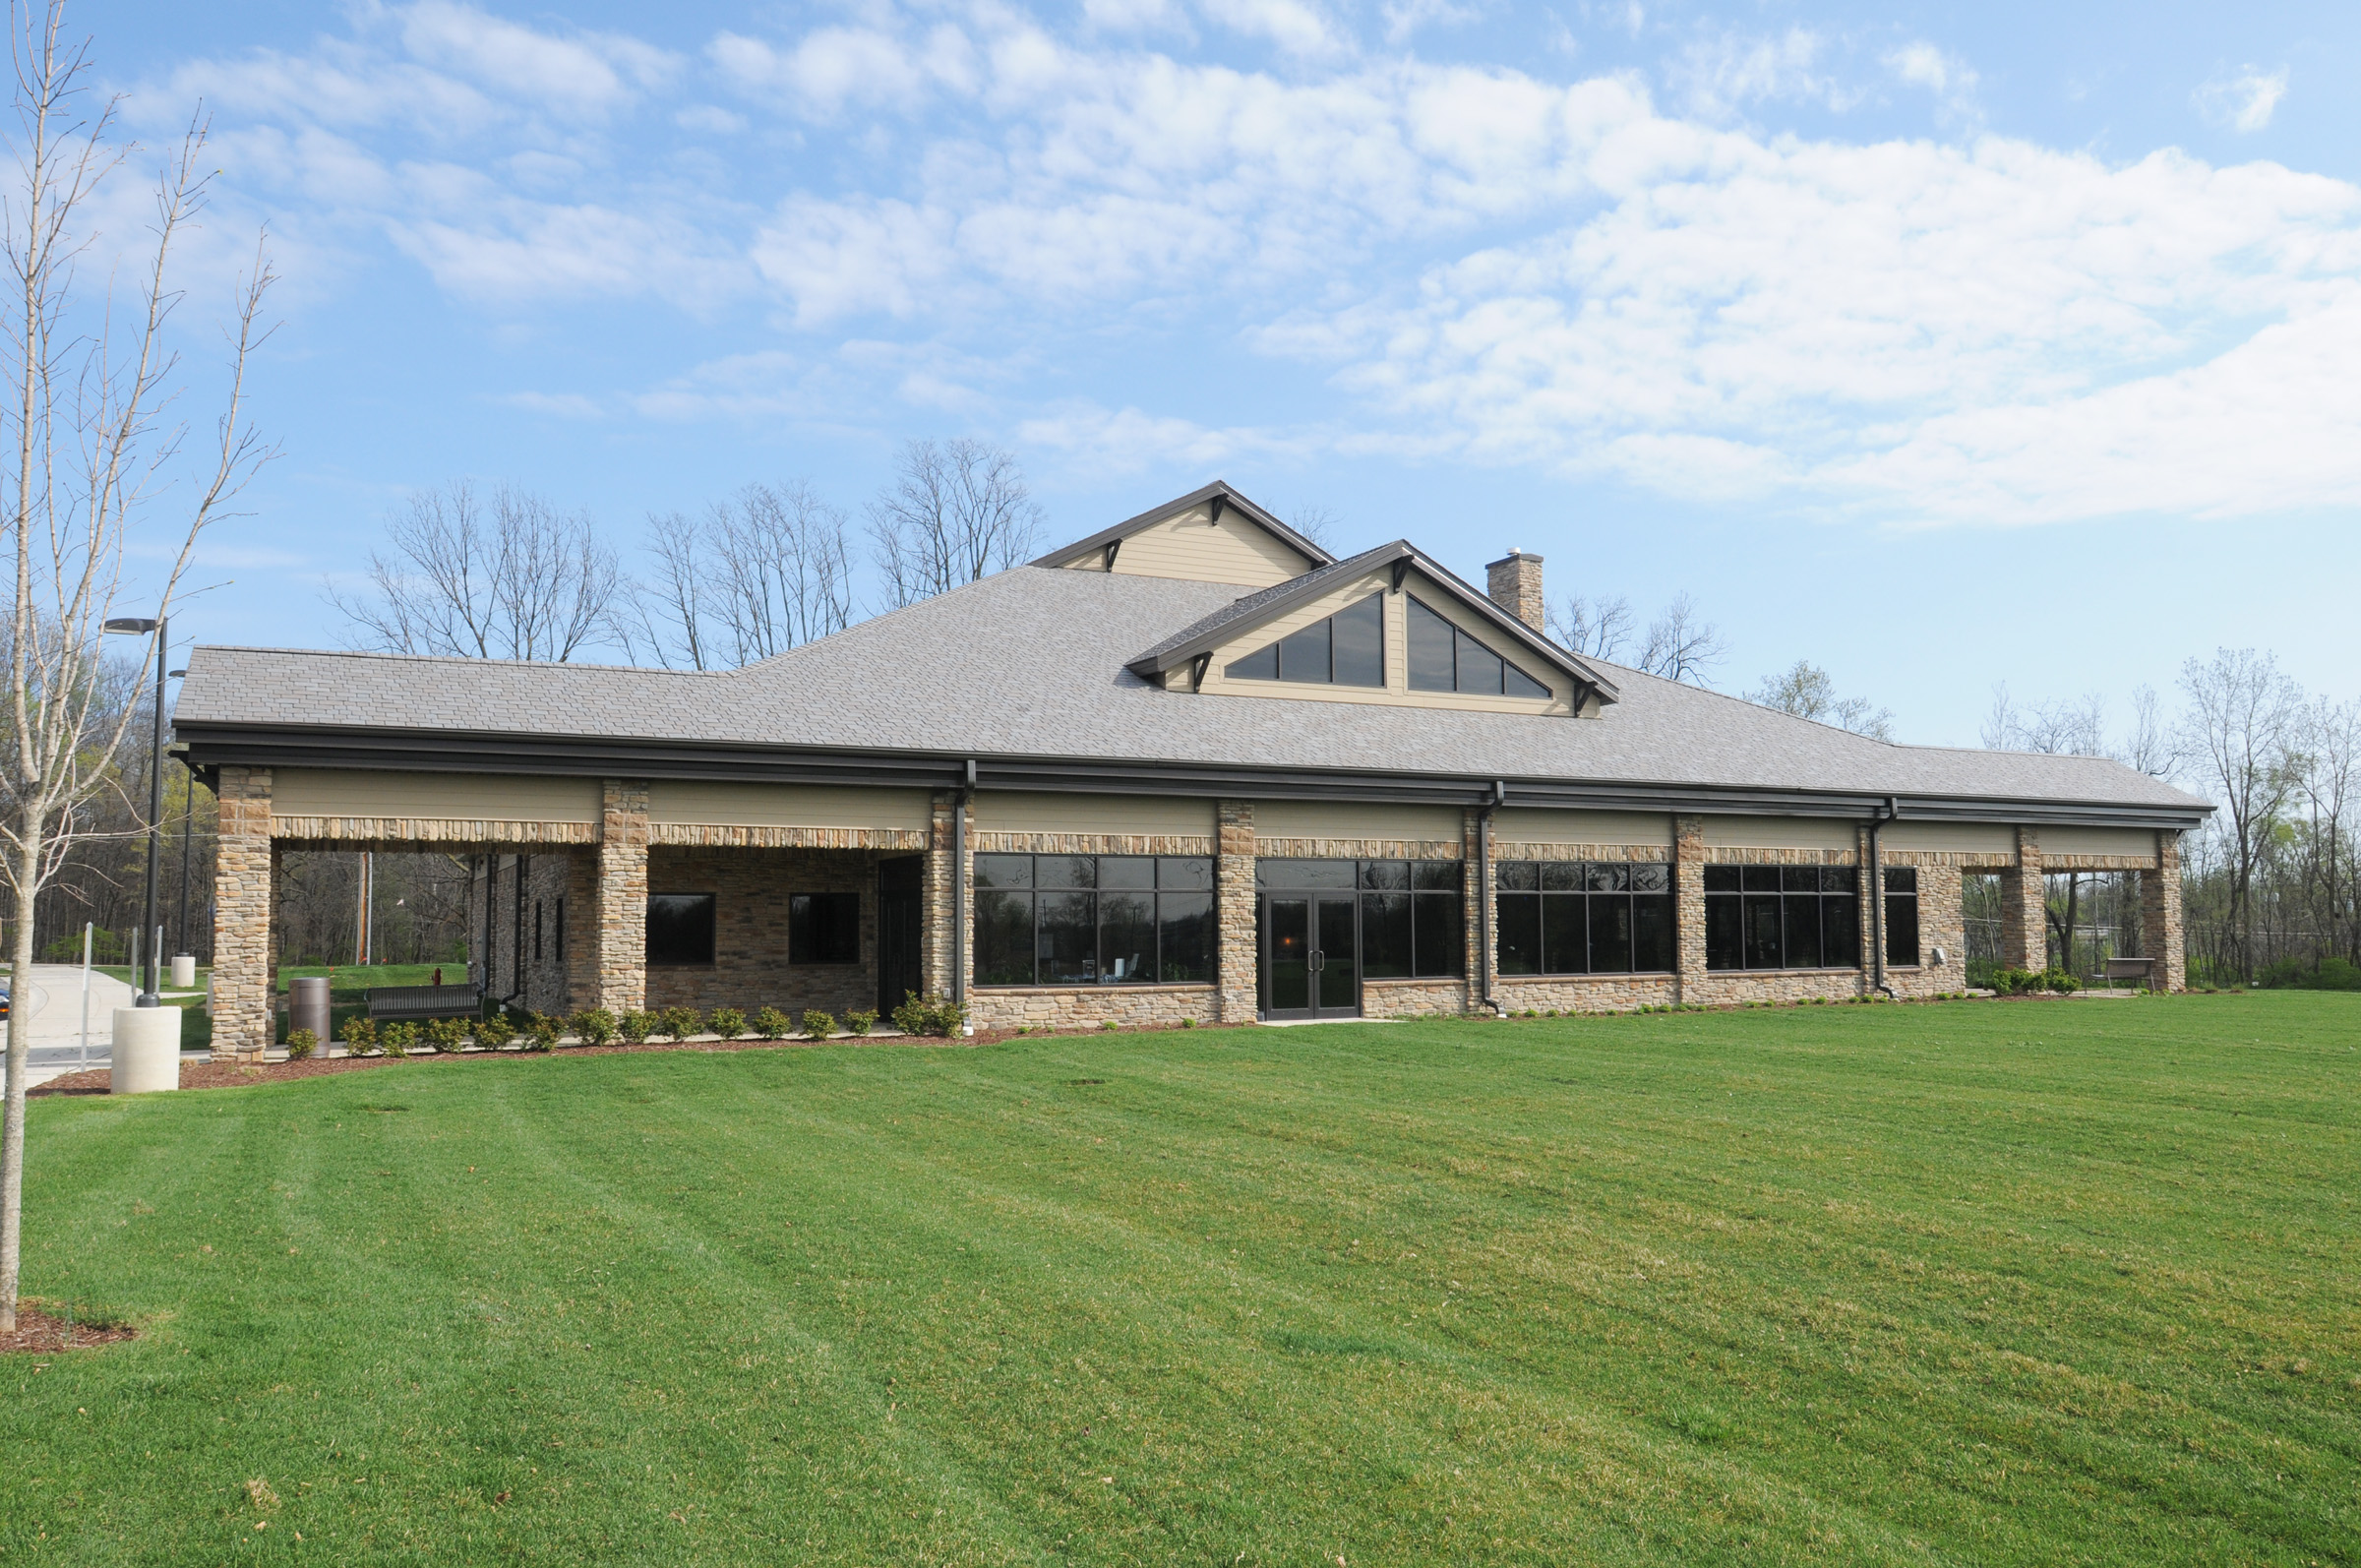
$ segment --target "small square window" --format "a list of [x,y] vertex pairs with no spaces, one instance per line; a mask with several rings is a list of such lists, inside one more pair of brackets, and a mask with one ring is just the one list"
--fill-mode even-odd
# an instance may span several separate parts
[[859,962],[860,935],[860,900],[857,892],[792,893],[789,900],[789,962],[795,964],[847,964]]
[[1915,868],[1885,868],[1884,873],[1885,890],[1890,893],[1914,893],[1917,889]]
[[1704,890],[1709,893],[1726,892],[1734,893],[1740,890],[1740,867],[1717,865],[1703,868]]
[[1362,889],[1375,891],[1392,891],[1407,890],[1410,885],[1409,863],[1402,861],[1363,861],[1359,864],[1359,882]]
[[1502,861],[1496,867],[1496,885],[1501,891],[1508,892],[1536,890],[1540,886],[1539,868],[1536,863],[1528,861]]
[[[1420,891],[1438,891],[1459,892],[1463,884],[1463,863],[1455,861],[1416,861],[1409,863],[1413,888]],[[1449,973],[1458,973],[1456,968]]]
[[716,897],[709,893],[651,893],[647,898],[644,958],[648,965],[705,965],[714,962]]
[[1580,891],[1584,886],[1582,862],[1546,862],[1542,868],[1542,886],[1545,891]]
[[1633,891],[1643,893],[1664,893],[1670,889],[1670,868],[1663,863],[1634,863],[1631,868],[1631,879]]

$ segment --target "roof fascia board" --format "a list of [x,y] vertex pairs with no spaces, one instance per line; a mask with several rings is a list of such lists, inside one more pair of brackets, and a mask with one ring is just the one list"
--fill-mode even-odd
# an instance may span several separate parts
[[1057,549],[1028,564],[1036,567],[1059,568],[1099,553],[1142,530],[1210,502],[1218,501],[1224,510],[1240,513],[1311,562],[1313,570],[1332,564],[1336,557],[1223,482],[1218,480],[1187,495],[1160,505],[1092,535]]
[[[946,789],[964,783],[967,754],[823,752],[685,743],[637,743],[474,734],[295,730],[188,726],[189,761],[209,776],[223,765],[610,777]],[[2187,830],[2203,825],[2210,806],[1796,791],[1713,785],[1511,778],[1506,804],[1548,809],[1632,810],[1708,814],[1781,814],[1871,820],[1896,806],[1903,820],[2120,826]],[[1151,793],[1398,804],[1482,805],[1494,800],[1492,779],[1339,770],[1275,769],[1156,761],[1010,757],[978,760],[976,783],[986,789],[1090,794]]]
[[[1393,591],[1407,592],[1407,570],[1415,570],[1462,603],[1472,613],[1515,638],[1525,648],[1611,703],[1620,697],[1615,686],[1580,658],[1543,636],[1428,558],[1404,539],[1332,565],[1373,572],[1391,565]],[[1320,581],[1317,573],[1307,573],[1287,591],[1275,593],[1251,613],[1218,624],[1197,637],[1130,662],[1125,668],[1149,680],[1211,652],[1333,590],[1344,573],[1332,573]]]

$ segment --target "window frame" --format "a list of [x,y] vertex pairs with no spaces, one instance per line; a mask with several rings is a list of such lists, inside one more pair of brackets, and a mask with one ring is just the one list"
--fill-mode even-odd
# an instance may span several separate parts
[[[1401,596],[1405,602],[1406,687],[1411,691],[1512,697],[1519,700],[1550,700],[1555,691],[1483,639],[1460,627],[1455,620],[1406,590]],[[1421,682],[1416,650],[1418,624],[1414,617],[1419,612],[1430,617],[1451,634],[1452,686],[1446,687]],[[1496,661],[1500,669],[1497,687],[1470,686],[1465,649],[1473,646],[1484,661]],[[1510,673],[1535,689],[1532,693],[1509,691]]]
[[[1266,681],[1279,684],[1339,686],[1359,690],[1385,690],[1388,685],[1386,592],[1382,588],[1358,598],[1321,619],[1308,624],[1223,665],[1224,680]],[[1376,681],[1350,680],[1339,677],[1339,621],[1368,609],[1376,634]],[[1317,662],[1325,666],[1325,675],[1307,674],[1291,665],[1290,646],[1298,646],[1297,659],[1306,657],[1314,633],[1321,647]],[[1247,667],[1267,663],[1267,670]]]
[[[1218,982],[1219,942],[1216,856],[977,854],[978,871],[970,889],[972,984],[980,990],[1091,989],[1164,985],[1212,985]],[[1044,978],[1052,954],[1045,952],[1042,915],[1045,895],[1066,906],[1088,907],[1091,938],[1088,978]],[[1147,900],[1147,926],[1156,946],[1153,974],[1111,976],[1107,950],[1109,895],[1120,901]],[[1023,968],[1030,978],[986,978],[986,959],[1007,957],[998,950],[1003,937],[1014,938],[1016,929],[1003,926],[1005,914],[1021,908],[1027,943]],[[1148,885],[1111,884],[1103,868],[1107,862],[1148,862]],[[1194,959],[1202,978],[1167,979],[1168,971],[1184,959]],[[990,882],[984,874],[988,861],[993,874],[1014,875],[1016,863],[1023,863],[1023,882]],[[1200,938],[1180,944],[1173,939],[1192,922],[1200,924]],[[1040,873],[1042,861],[1053,862],[1060,879],[1045,885]],[[988,922],[1004,928],[988,935]]]
[[[718,895],[712,891],[693,890],[651,890],[646,896],[646,919],[643,929],[643,966],[649,968],[711,968],[718,962]],[[658,899],[701,900],[708,910],[705,956],[699,958],[657,957],[653,952],[654,907]]]
[[[1869,953],[1860,925],[1864,870],[1856,865],[1761,865],[1717,863],[1703,867],[1706,969],[1717,974],[1768,974],[1865,971]],[[1801,963],[1786,961],[1797,945],[1798,920],[1807,904],[1811,907],[1813,960]],[[1757,962],[1766,950],[1776,950],[1778,962]],[[1831,956],[1849,943],[1850,961]],[[1808,875],[1816,884],[1808,889],[1797,884]]]
[[[1259,893],[1352,894],[1357,902],[1357,969],[1362,982],[1462,980],[1468,964],[1464,860],[1414,860],[1406,858],[1339,859],[1266,857],[1256,860],[1256,886]],[[1399,972],[1375,972],[1371,966],[1372,932],[1384,942],[1399,937],[1406,956]],[[1282,867],[1318,867],[1318,874],[1301,874],[1291,881]],[[1447,956],[1428,959],[1428,948],[1439,948]]]
[[[1673,975],[1678,972],[1677,895],[1669,863],[1658,861],[1569,861],[1504,860],[1493,863],[1495,973],[1503,978],[1526,979]],[[1567,949],[1552,940],[1552,933],[1576,922],[1578,910],[1585,968],[1551,967],[1550,959],[1568,956]],[[1534,967],[1512,969],[1507,937],[1513,924],[1520,927],[1531,921]],[[1601,932],[1618,928],[1626,961],[1622,968],[1601,966]],[[1644,929],[1659,927],[1652,935],[1666,962],[1661,967],[1640,967]],[[1662,887],[1639,888],[1641,877],[1663,881]]]
[[[1923,939],[1917,867],[1883,867],[1882,934],[1886,968],[1917,968],[1922,966]],[[1907,928],[1907,945],[1903,935]]]

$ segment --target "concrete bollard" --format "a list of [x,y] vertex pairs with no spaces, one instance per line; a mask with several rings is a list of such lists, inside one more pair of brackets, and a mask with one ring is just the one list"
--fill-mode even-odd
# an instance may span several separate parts
[[169,1005],[152,1008],[113,1008],[110,1094],[145,1093],[178,1089],[181,1034],[181,1009]]
[[194,989],[196,982],[196,967],[193,955],[181,954],[171,957],[169,971],[169,983],[172,989],[184,991]]
[[328,1056],[331,1040],[331,987],[328,977],[296,977],[290,981],[289,1032],[299,1029],[312,1029],[318,1042],[318,1055]]

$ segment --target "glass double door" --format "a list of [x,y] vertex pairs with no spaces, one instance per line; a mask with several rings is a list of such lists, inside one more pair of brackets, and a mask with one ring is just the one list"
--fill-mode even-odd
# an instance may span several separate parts
[[1361,1010],[1357,896],[1348,892],[1263,893],[1260,914],[1264,1016],[1275,1020],[1358,1016]]

